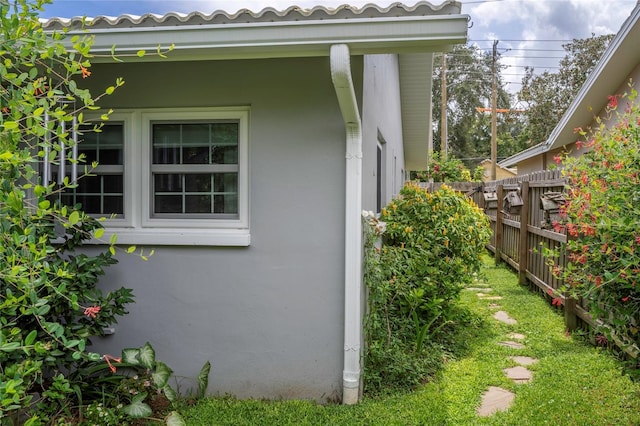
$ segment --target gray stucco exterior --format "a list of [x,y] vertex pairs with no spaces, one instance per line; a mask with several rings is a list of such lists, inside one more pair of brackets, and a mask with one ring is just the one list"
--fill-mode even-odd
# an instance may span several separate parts
[[[123,76],[127,84],[101,103],[106,109],[195,106],[250,106],[249,166],[250,180],[250,222],[251,244],[247,247],[155,247],[155,255],[146,263],[134,256],[119,255],[120,263],[110,268],[100,284],[106,289],[124,286],[134,289],[137,301],[117,326],[114,335],[95,341],[96,351],[117,354],[121,348],[142,345],[147,339],[156,349],[158,357],[171,366],[179,376],[194,377],[206,359],[213,365],[209,391],[213,393],[231,393],[240,397],[305,398],[320,400],[339,397],[342,365],[344,298],[344,127],[331,82],[328,58],[300,58],[296,59],[194,62],[143,63],[93,66],[91,83],[100,88],[117,76]],[[370,95],[363,111],[372,110],[380,117],[382,106],[391,112],[394,107]],[[355,87],[362,88],[363,58],[353,58]],[[386,114],[390,140],[400,140],[397,124],[390,123],[399,113]],[[393,77],[396,57],[376,58],[377,73],[387,64]],[[375,157],[375,138],[365,151],[365,162]],[[386,98],[385,83],[379,82],[378,92]]]

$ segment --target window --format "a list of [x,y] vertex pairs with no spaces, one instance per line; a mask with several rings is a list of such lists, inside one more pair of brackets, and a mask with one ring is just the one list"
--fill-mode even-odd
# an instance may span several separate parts
[[[78,146],[78,154],[84,154],[86,166],[90,174],[79,179],[77,187],[66,190],[61,196],[61,202],[67,205],[81,204],[86,213],[99,216],[107,216],[124,217],[124,122],[106,122],[99,132],[93,131],[93,126],[86,126],[80,129],[80,134]],[[89,170],[92,162],[98,162],[98,166],[94,170]],[[58,180],[58,171],[56,167],[53,178]]]
[[151,122],[152,156],[151,172],[153,190],[152,217],[204,217],[238,219],[238,160],[239,120],[217,120],[200,122]]
[[91,173],[96,175],[80,178],[77,187],[62,195],[66,204],[80,203],[88,214],[109,217],[105,222],[106,238],[112,233],[118,234],[118,243],[160,245],[248,245],[250,240],[248,215],[248,108],[232,108],[204,108],[152,109],[113,113],[100,132],[84,132],[77,149],[86,156],[86,164],[96,161],[100,164]]

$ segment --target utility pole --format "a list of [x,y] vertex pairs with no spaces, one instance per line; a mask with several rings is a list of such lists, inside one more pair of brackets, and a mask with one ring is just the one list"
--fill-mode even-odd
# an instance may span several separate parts
[[446,54],[444,51],[442,54],[441,83],[441,127],[440,131],[441,135],[441,157],[442,161],[445,161],[447,157],[447,152],[448,148],[447,143],[447,98],[446,65]]
[[498,40],[494,40],[493,46],[492,69],[492,88],[491,111],[491,180],[495,181],[497,174],[497,97],[497,50]]

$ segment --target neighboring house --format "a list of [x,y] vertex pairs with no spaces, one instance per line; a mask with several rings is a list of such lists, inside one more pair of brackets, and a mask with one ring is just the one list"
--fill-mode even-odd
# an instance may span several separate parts
[[[517,175],[517,170],[513,168],[508,168],[501,165],[497,163],[496,172],[496,180],[500,180],[509,178]],[[483,181],[491,181],[491,167],[492,163],[490,159],[486,159],[482,161],[481,160],[480,165],[483,169]]]
[[[124,254],[100,282],[103,288],[131,287],[137,302],[116,327],[115,333],[95,343],[94,349],[116,355],[122,347],[140,346],[148,340],[177,375],[194,377],[205,360],[212,360],[209,393],[230,393],[239,397],[341,399],[346,403],[356,403],[361,391],[362,313],[363,309],[361,210],[378,210],[398,192],[410,170],[425,169],[431,133],[432,54],[466,41],[468,16],[460,14],[461,3],[448,1],[437,7],[423,1],[412,7],[397,3],[383,10],[375,6],[276,10],[268,8],[257,14],[244,10],[230,16],[223,12],[94,18],[88,32],[96,36],[90,77],[80,82],[97,93],[122,76],[127,84],[99,101],[101,106],[115,111],[102,133],[87,137],[80,151],[101,162],[95,177],[81,182],[75,197],[92,213],[117,216],[106,221],[106,239],[114,231],[120,243],[156,248],[148,263]],[[80,19],[51,19],[44,24],[48,31],[68,27],[71,34],[80,33]],[[163,59],[153,55],[157,47],[174,43],[176,48]],[[122,62],[111,60],[112,45]],[[139,49],[146,49],[152,53],[138,58]]]
[[605,108],[608,102],[607,96],[621,94],[629,91],[628,83],[631,79],[636,89],[640,91],[640,48],[638,44],[640,40],[640,1],[612,41],[559,122],[545,142],[531,147],[498,163],[505,167],[516,167],[519,175],[527,174],[536,171],[548,169],[551,164],[555,164],[553,158],[560,153],[567,151],[580,155],[574,148],[574,144],[580,137],[573,129],[580,128],[586,129],[594,122],[594,115],[599,115],[605,118]]

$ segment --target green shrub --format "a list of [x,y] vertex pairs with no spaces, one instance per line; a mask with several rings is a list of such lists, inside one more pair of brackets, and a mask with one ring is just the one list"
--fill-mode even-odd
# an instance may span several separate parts
[[[594,129],[577,129],[583,140],[576,143],[577,149],[587,151],[579,157],[572,155],[558,156],[555,160],[563,165],[563,173],[568,180],[567,202],[563,210],[564,223],[554,223],[555,230],[561,232],[566,229],[571,239],[562,250],[566,250],[569,261],[565,269],[554,266],[554,273],[565,280],[566,285],[563,291],[569,291],[573,297],[585,299],[589,304],[591,314],[603,324],[600,331],[611,340],[613,332],[623,347],[634,344],[640,346],[640,290],[638,283],[640,272],[640,110],[636,91],[631,87],[629,94],[610,96],[607,108],[607,120],[614,124],[610,127],[605,126],[604,121],[598,118]],[[559,255],[560,250],[545,252],[550,260]]]
[[418,181],[448,182],[458,182],[481,181],[483,176],[484,170],[481,166],[477,167],[472,174],[470,170],[458,159],[450,154],[446,159],[442,160],[440,153],[434,152],[429,162],[427,172],[417,172],[413,175]]
[[[448,330],[456,321],[453,308],[463,287],[472,281],[481,264],[480,256],[490,236],[489,222],[483,212],[469,199],[445,186],[435,193],[429,193],[414,184],[408,184],[394,200],[383,210],[379,220],[371,217],[366,249],[365,280],[369,292],[366,331],[365,385],[368,390],[378,390],[385,387],[414,387],[433,371],[439,360],[432,358],[439,343],[438,336]],[[372,242],[377,235],[382,235],[382,247],[376,248]]]

